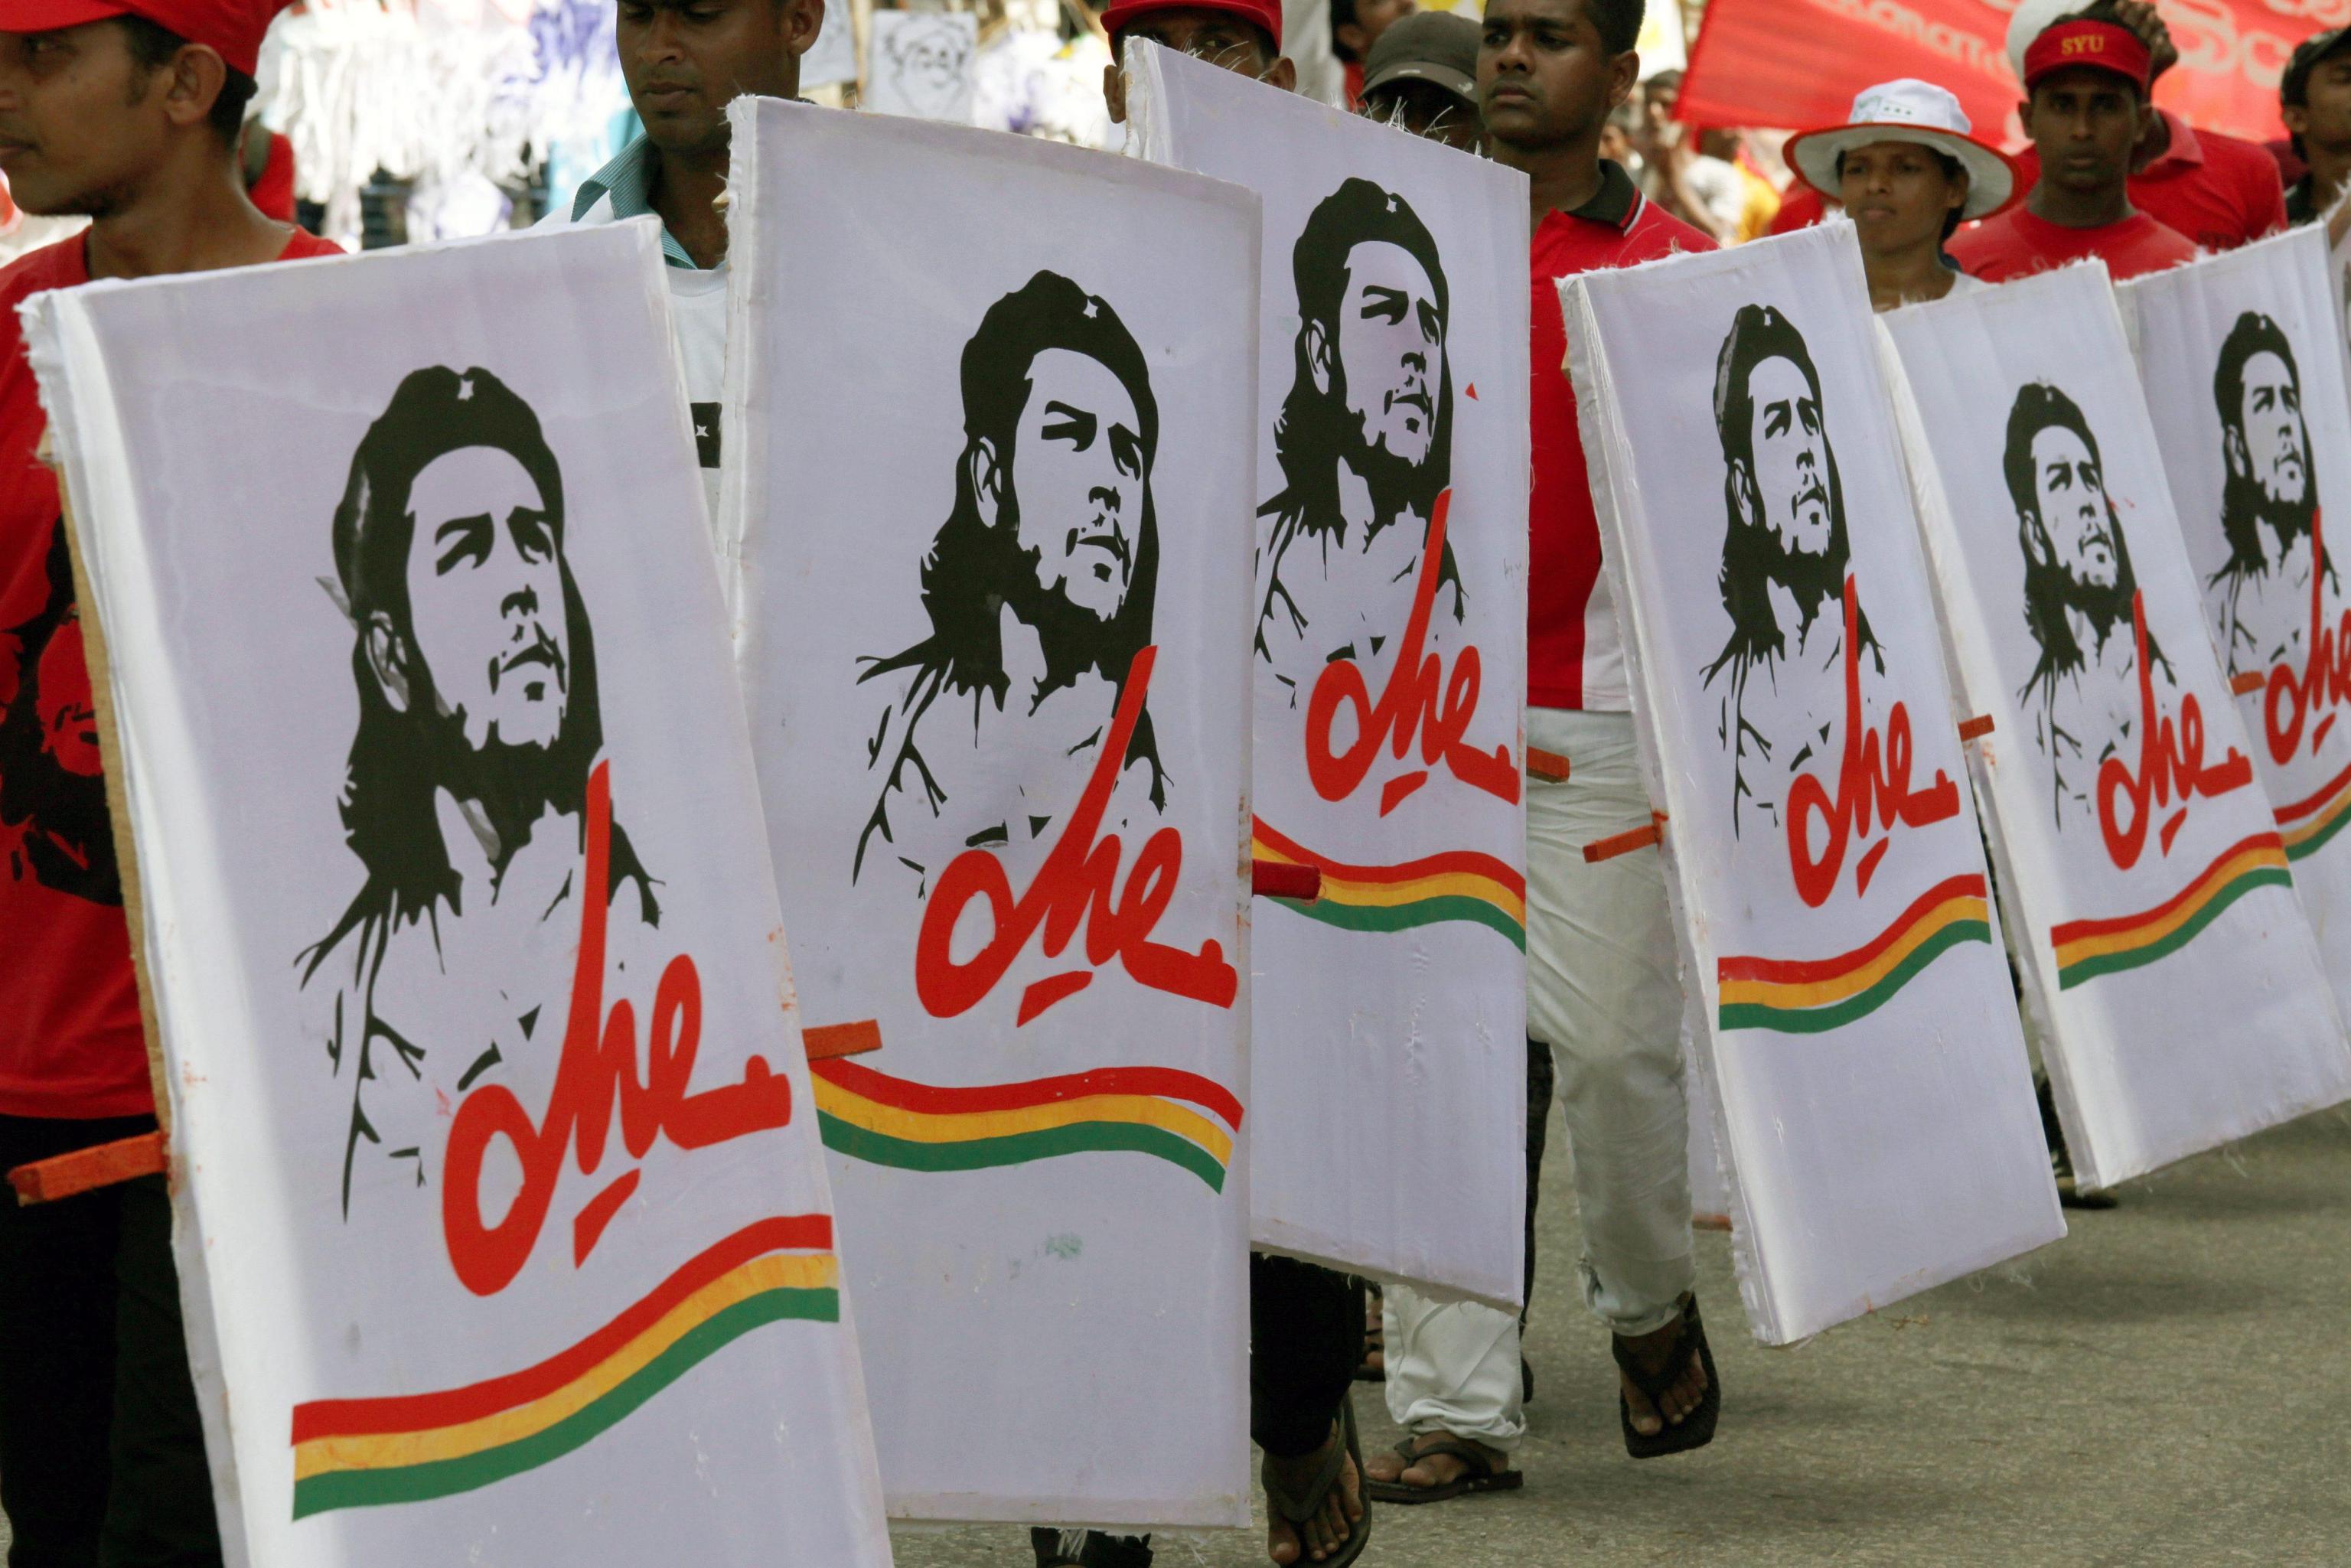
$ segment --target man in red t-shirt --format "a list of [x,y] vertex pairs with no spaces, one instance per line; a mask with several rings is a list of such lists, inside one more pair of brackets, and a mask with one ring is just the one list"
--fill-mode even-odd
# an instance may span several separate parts
[[[26,212],[92,217],[89,229],[0,269],[0,1168],[152,1130],[153,1103],[98,749],[92,695],[56,482],[36,455],[46,423],[16,309],[31,294],[88,281],[240,266],[334,249],[264,216],[248,202],[235,151],[260,41],[280,0],[0,0],[0,166]],[[162,1178],[154,1177],[28,1208],[0,1188],[0,1504],[14,1528],[16,1561],[50,1563],[219,1562],[210,1481],[188,1367],[170,1247],[171,1212]]]
[[2136,33],[2107,17],[2112,8],[2096,7],[2045,29],[2026,50],[2024,125],[2039,156],[2041,173],[2024,203],[1952,238],[1949,249],[1964,271],[1991,282],[2002,282],[2092,256],[2101,257],[2116,281],[2191,261],[2197,253],[2194,242],[2133,207],[2128,193],[2130,159],[2150,110],[2147,100],[2152,53]]
[[[1554,1072],[1562,1089],[1583,1229],[1585,1302],[1616,1336],[1621,1392],[1627,1446],[1636,1456],[1697,1447],[1710,1437],[1718,1402],[1696,1311],[1680,1033],[1683,1006],[1661,857],[1646,851],[1586,865],[1585,844],[1652,821],[1639,773],[1620,633],[1602,570],[1602,545],[1578,426],[1558,284],[1567,275],[1715,248],[1714,242],[1643,196],[1622,167],[1599,157],[1601,129],[1637,79],[1641,0],[1486,0],[1479,67],[1479,90],[1495,159],[1528,173],[1531,191],[1531,487],[1528,746],[1529,1281],[1533,1268],[1532,1205]],[[1469,1302],[1439,1303],[1396,1285],[1386,1291],[1386,1373],[1390,1412],[1412,1435],[1414,1452],[1371,1458],[1374,1498],[1407,1502],[1516,1484],[1507,1458],[1524,1435],[1519,1318]]]
[[[2193,126],[2169,111],[2157,107],[2147,116],[2133,153],[2127,193],[2133,206],[2210,251],[2230,250],[2285,228],[2284,196],[2278,160],[2269,147]],[[2141,0],[2117,0],[2104,16],[2134,32],[2150,48],[2150,85],[2179,58],[2168,30],[2155,6]],[[2011,15],[2007,37],[2009,59],[2020,80],[2024,75],[2024,54],[2042,31],[2082,8],[2081,0],[2025,0]],[[2040,175],[2037,152],[2028,148],[2018,158],[2027,189]]]

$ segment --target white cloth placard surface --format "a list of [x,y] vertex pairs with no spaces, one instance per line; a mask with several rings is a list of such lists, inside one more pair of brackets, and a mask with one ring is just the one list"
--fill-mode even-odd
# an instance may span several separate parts
[[830,1197],[744,719],[667,316],[657,225],[643,222],[44,294],[26,311],[106,640],[173,1121],[177,1256],[228,1562],[294,1568],[664,1561],[889,1563],[855,1343],[837,1281]]
[[[900,1517],[1161,1526],[1247,1521],[1248,664],[1258,201],[1237,187],[1029,138],[766,101],[735,110],[735,285],[724,527],[742,564],[740,658],[842,1221],[843,1253],[875,1351],[865,1364],[889,1508]],[[891,191],[897,218],[872,222],[874,192]],[[833,1039],[871,1052],[823,1060]]]
[[2139,374],[2203,607],[2226,676],[2253,687],[2236,701],[2340,1010],[2351,1010],[2351,587],[2341,564],[2351,531],[2351,405],[2337,335],[2334,270],[2321,228],[2306,227],[2117,290],[2125,309],[2137,315]]
[[1850,229],[1837,225],[1728,251],[1573,279],[1562,286],[1576,393],[1656,809],[1663,813],[1689,985],[1698,990],[1710,1087],[1746,1305],[1759,1338],[1783,1343],[2063,1235],[1935,631],[1931,599]]
[[1254,758],[1255,854],[1321,871],[1319,899],[1261,901],[1254,944],[1252,1235],[1258,1246],[1516,1309],[1522,1289],[1525,1082],[1525,847],[1519,721],[1525,693],[1528,443],[1526,180],[1522,174],[1139,41],[1129,49],[1131,147],[1146,158],[1249,186],[1265,199],[1260,320]]
[[1995,720],[1980,747],[2022,980],[2047,1028],[2043,1051],[2077,1178],[2098,1188],[2345,1097],[2351,1063],[2237,711],[2213,651],[2114,296],[2102,266],[2089,264],[1885,318],[1917,417],[1903,422],[1940,599],[1968,706]]

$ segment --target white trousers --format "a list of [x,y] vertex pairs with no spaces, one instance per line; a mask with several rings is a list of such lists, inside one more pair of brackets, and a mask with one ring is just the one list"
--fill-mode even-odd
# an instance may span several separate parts
[[[1639,777],[1631,715],[1530,709],[1526,742],[1570,759],[1568,780],[1528,779],[1528,998],[1530,1034],[1553,1047],[1584,1246],[1578,1266],[1586,1304],[1617,1335],[1646,1334],[1672,1322],[1694,1281],[1687,1121],[1680,1039],[1682,1000],[1662,857],[1646,849],[1588,865],[1583,845],[1648,823],[1650,805]],[[1391,1417],[1414,1433],[1442,1429],[1508,1451],[1524,1436],[1517,1317],[1470,1302],[1438,1303],[1404,1286],[1384,1291],[1386,1393]],[[1529,1105],[1530,1117],[1546,1115],[1548,1106]]]

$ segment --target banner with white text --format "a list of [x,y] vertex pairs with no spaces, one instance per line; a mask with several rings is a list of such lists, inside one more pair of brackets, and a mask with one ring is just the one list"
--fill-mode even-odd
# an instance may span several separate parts
[[1839,225],[1719,253],[1567,279],[1562,287],[1582,429],[1627,648],[1655,809],[1662,814],[1689,985],[1702,1001],[1707,1063],[1747,1303],[1760,1338],[1782,1343],[2054,1239],[2063,1233],[1937,639],[1932,603],[1851,229]]
[[729,445],[718,528],[739,569],[740,659],[851,1271],[872,1347],[866,1367],[888,1506],[901,1517],[1168,1526],[1247,1522],[1248,685],[1259,203],[1238,188],[1059,143],[749,99],[735,106]]
[[[42,294],[27,308],[35,360],[65,459],[110,684],[144,915],[141,940],[169,1071],[182,1287],[228,1561],[286,1568],[621,1562],[888,1563],[890,1557],[819,1134],[685,403],[670,340],[657,225],[650,222]],[[72,588],[63,537],[49,557],[52,594]]]
[[2121,321],[2103,266],[2095,263],[1991,290],[1895,312],[1885,319],[1916,410],[1904,425],[1941,602],[1968,708],[1994,721],[1980,748],[2001,883],[2023,985],[2078,1181],[2098,1188],[2345,1097],[2351,1062],[2253,755],[2212,646]]
[[1144,156],[1248,186],[1263,196],[1255,624],[1254,852],[1259,860],[1315,868],[1319,896],[1266,900],[1254,936],[1252,1237],[1260,1247],[1516,1307],[1522,1289],[1525,1082],[1525,857],[1518,723],[1525,692],[1528,439],[1526,178],[1514,171],[1141,42],[1130,50],[1129,116]]

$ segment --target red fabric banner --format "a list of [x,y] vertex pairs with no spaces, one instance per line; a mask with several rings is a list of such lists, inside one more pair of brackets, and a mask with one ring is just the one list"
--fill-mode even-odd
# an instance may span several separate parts
[[[1959,96],[1980,133],[2012,146],[2022,141],[2015,112],[2021,90],[2006,57],[2005,34],[2014,0],[1710,0],[1684,84],[1677,113],[1695,124],[1804,128],[1843,122],[1854,97],[1865,87],[1897,77],[1915,77],[1944,86]],[[2277,103],[2278,78],[2295,44],[2314,31],[2351,23],[2351,0],[2159,0],[2182,58],[2157,83],[2156,99],[2194,124],[2259,141],[2283,135]]]

